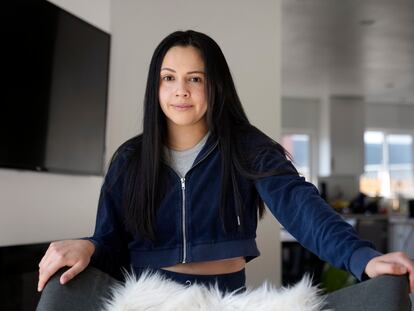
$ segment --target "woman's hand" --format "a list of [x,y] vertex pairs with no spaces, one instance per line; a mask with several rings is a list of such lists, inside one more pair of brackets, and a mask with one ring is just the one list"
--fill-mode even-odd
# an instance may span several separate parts
[[396,275],[402,275],[407,273],[409,274],[410,290],[414,294],[414,262],[410,259],[406,253],[402,252],[394,252],[379,256],[374,258],[369,261],[365,269],[365,273],[371,278],[381,275],[387,274]]
[[92,242],[85,240],[64,240],[62,241],[52,242],[49,246],[45,254],[39,264],[39,274],[38,291],[42,291],[49,278],[53,275],[61,268],[67,266],[71,268],[61,275],[60,283],[64,284],[70,280],[82,271],[88,266],[91,257],[94,252],[95,248],[94,244]]

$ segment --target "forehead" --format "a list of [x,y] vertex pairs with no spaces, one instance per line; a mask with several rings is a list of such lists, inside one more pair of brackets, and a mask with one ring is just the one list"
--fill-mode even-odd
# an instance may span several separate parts
[[195,70],[202,70],[204,67],[204,61],[199,50],[197,48],[190,46],[176,46],[169,49],[164,57],[162,64],[162,67],[167,67],[172,69],[176,69],[183,68]]

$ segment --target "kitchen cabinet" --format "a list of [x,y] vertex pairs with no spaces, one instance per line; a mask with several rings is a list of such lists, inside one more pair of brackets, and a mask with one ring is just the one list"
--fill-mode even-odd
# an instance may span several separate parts
[[364,142],[365,120],[365,105],[362,98],[358,97],[331,97],[330,114],[330,133],[331,175],[349,175],[360,176],[364,171]]
[[414,218],[398,217],[390,217],[389,222],[389,241],[388,248],[390,252],[399,251],[403,251],[409,254],[410,258],[414,258]]

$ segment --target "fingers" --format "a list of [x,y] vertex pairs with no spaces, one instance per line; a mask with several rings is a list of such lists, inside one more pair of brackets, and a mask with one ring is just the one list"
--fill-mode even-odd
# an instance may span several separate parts
[[43,267],[47,267],[47,263],[50,256],[51,251],[51,247],[53,243],[51,243],[48,248],[45,254],[42,258],[38,265],[39,269],[38,292],[39,291],[41,291],[43,289],[44,285],[47,281],[47,279],[45,280],[46,275],[45,274],[45,268]]
[[374,258],[368,263],[366,268],[366,272],[370,277],[374,277],[385,274],[398,275],[402,275],[408,273],[410,286],[410,291],[414,294],[414,262],[410,259],[406,253],[402,252],[393,252],[395,253],[390,253],[380,256]]
[[45,255],[44,255],[39,263],[38,267],[41,268],[41,267],[44,263],[45,261],[46,263],[49,253],[48,255],[48,251],[46,251]]
[[395,260],[397,261],[406,268],[408,275],[409,273],[409,278],[410,288],[411,292],[414,292],[414,264],[412,260],[408,257],[408,255],[402,252],[396,252],[398,253],[394,253],[396,258]]
[[65,267],[67,263],[61,251],[60,252],[60,248],[61,240],[56,242],[52,242],[49,246],[44,256],[39,264],[39,272],[38,291],[42,291],[45,285],[52,275],[54,275],[60,268]]
[[40,269],[43,265],[44,267],[45,262],[48,262],[48,258],[49,260],[51,253],[54,251],[55,245],[53,241],[49,246],[47,250],[46,251],[45,255],[44,255],[39,263],[39,267]]
[[377,265],[377,276],[386,274],[393,275],[403,275],[408,273],[409,278],[410,292],[414,294],[414,275],[413,271],[409,271],[406,266],[403,265],[399,263],[379,262]]
[[55,261],[51,263],[40,268],[39,273],[38,292],[42,291],[45,285],[52,275],[53,275],[61,268],[65,266],[66,265],[62,265],[59,261]]
[[65,241],[60,241],[51,243],[45,255],[39,263],[39,274],[38,291],[42,291],[45,285],[53,274],[54,275],[60,268],[67,266],[71,268],[63,273],[60,279],[60,284],[65,284],[83,270],[84,270],[89,263],[91,257],[95,247],[89,241],[77,240],[67,240]]
[[411,260],[406,253],[402,252],[393,252],[395,253],[390,253],[385,256],[388,256],[390,260],[394,260],[399,263],[405,267],[409,270],[413,270],[414,272],[414,264]]
[[77,263],[63,274],[62,275],[60,278],[60,282],[62,285],[66,283],[72,279],[78,274],[85,269],[86,265],[82,262],[79,262]]
[[414,273],[410,271],[409,273],[409,277],[410,291],[412,293],[414,293]]
[[381,261],[376,262],[375,271],[375,276],[384,275],[382,274],[401,275],[407,273],[407,269],[402,265],[398,263]]

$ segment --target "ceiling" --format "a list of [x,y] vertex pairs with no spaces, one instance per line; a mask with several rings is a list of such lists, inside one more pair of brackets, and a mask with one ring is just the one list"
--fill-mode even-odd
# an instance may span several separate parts
[[332,96],[363,96],[366,102],[379,103],[403,103],[414,104],[414,0],[282,0],[282,96],[290,97],[322,98]]

